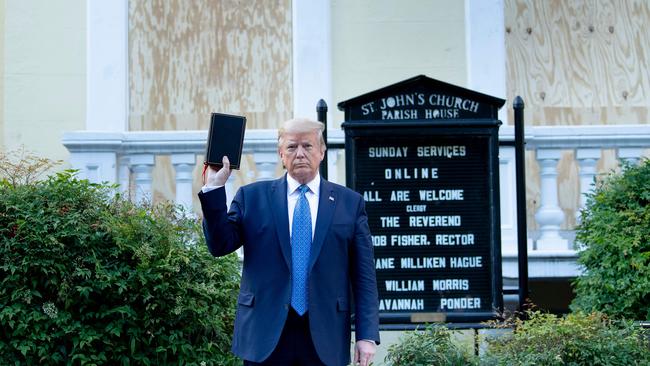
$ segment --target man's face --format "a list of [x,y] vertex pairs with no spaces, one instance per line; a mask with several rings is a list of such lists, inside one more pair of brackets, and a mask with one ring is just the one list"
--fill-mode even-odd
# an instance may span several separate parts
[[321,161],[323,160],[324,156],[320,142],[318,132],[296,133],[290,133],[286,132],[284,135],[283,145],[279,147],[279,154],[283,163],[286,168],[289,175],[290,175],[300,183],[304,184],[312,180],[316,175]]

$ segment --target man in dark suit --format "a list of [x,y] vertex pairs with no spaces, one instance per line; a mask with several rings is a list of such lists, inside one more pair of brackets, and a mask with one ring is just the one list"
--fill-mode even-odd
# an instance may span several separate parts
[[215,256],[224,256],[243,246],[244,258],[233,340],[233,352],[245,360],[244,365],[347,365],[350,361],[350,344],[351,304],[354,304],[356,338],[354,364],[368,366],[379,342],[378,321],[378,300],[372,245],[363,198],[357,192],[321,179],[318,169],[326,148],[322,135],[323,123],[304,119],[286,121],[279,131],[278,153],[288,173],[276,180],[258,182],[241,187],[236,194],[227,213],[224,185],[230,175],[229,160],[224,156],[222,169],[209,168],[206,183],[199,195],[204,216],[203,227],[210,252]]

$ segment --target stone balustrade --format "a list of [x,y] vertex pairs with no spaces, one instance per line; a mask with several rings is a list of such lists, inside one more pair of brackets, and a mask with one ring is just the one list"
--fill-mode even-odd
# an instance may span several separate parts
[[[632,164],[639,163],[645,149],[650,148],[650,125],[618,125],[614,126],[536,126],[526,128],[526,150],[534,152],[539,170],[539,207],[534,216],[535,222],[530,226],[538,229],[529,231],[529,272],[532,277],[574,277],[579,270],[575,262],[575,251],[571,237],[562,226],[566,218],[559,201],[558,166],[565,152],[572,152],[578,168],[580,205],[585,206],[585,194],[591,189],[597,173],[597,165],[604,149],[615,149],[618,158]],[[175,173],[176,194],[175,200],[179,204],[191,209],[194,193],[192,189],[193,178],[192,173],[198,156],[204,154],[207,131],[161,131],[123,132],[75,131],[64,133],[63,142],[70,152],[70,165],[79,171],[80,177],[95,182],[119,183],[124,190],[132,189],[132,197],[139,200],[151,195],[152,171],[157,154],[170,156]],[[504,261],[503,273],[505,277],[516,277],[516,206],[513,138],[514,132],[513,126],[503,126],[500,130],[500,182],[502,237],[502,250]],[[252,155],[256,170],[255,180],[275,178],[278,167],[276,130],[258,130],[246,130],[243,154]],[[338,164],[344,164],[345,160],[340,158],[343,153],[344,135],[341,130],[330,130],[328,134],[328,143],[333,146],[328,151],[328,169],[330,181],[344,184],[344,174],[339,173]],[[229,200],[234,193],[234,179],[230,179],[226,187]]]

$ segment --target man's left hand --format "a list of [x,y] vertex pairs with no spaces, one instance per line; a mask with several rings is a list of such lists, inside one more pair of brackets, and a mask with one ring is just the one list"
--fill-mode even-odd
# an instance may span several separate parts
[[374,343],[364,340],[358,340],[355,345],[355,349],[354,360],[353,365],[365,366],[369,366],[376,352],[376,347],[377,347]]

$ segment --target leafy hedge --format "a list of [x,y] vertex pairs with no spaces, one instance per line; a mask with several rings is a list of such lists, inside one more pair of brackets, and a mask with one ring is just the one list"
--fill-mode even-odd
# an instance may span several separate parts
[[385,360],[389,365],[400,366],[457,366],[474,365],[476,361],[473,356],[453,342],[452,337],[453,332],[445,327],[440,325],[431,325],[422,331],[417,330],[406,334],[398,343],[389,346],[388,353]]
[[577,240],[582,246],[578,261],[584,268],[584,273],[574,281],[576,296],[571,309],[587,311],[601,311],[612,316],[638,320],[650,320],[650,161],[646,160],[638,166],[624,166],[621,174],[612,174],[605,179],[588,195],[586,207],[582,212],[581,222],[577,229]]
[[229,353],[236,294],[239,281],[239,265],[235,255],[215,260],[207,251],[196,219],[189,219],[171,205],[135,205],[115,194],[112,187],[92,184],[75,178],[73,172],[62,172],[41,182],[16,184],[17,180],[5,179],[0,182],[0,365],[35,364],[43,365],[66,364],[171,364],[230,365],[238,363]]
[[494,327],[513,331],[493,336],[485,336],[483,340],[485,351],[478,357],[471,354],[452,340],[451,335],[454,333],[443,326],[432,326],[423,331],[408,332],[398,343],[390,346],[385,360],[388,365],[397,366],[458,366],[462,365],[509,366],[534,366],[538,365],[551,366],[559,365],[588,366],[597,365],[601,366],[650,365],[650,346],[647,332],[631,322],[625,321],[615,321],[600,313],[587,314],[579,312],[561,317],[536,311],[527,313],[527,320],[512,318],[502,323],[487,323]]
[[626,365],[650,365],[650,349],[641,329],[630,322],[614,321],[599,313],[585,314],[579,312],[562,317],[538,312],[531,312],[527,321],[516,320],[514,325],[515,331],[509,335],[487,339],[488,347],[486,354],[482,356],[481,365],[543,365],[547,366],[562,365],[587,366],[598,365],[603,366]]

